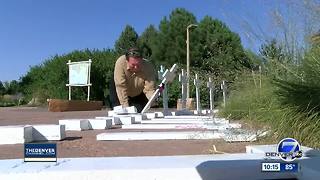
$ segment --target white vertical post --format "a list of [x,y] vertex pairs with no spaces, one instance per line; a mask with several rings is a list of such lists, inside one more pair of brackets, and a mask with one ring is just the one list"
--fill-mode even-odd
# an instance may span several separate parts
[[[164,90],[162,91],[162,95],[163,103],[164,113],[167,113],[168,109],[168,101],[167,88],[167,84],[164,84]],[[160,66],[160,71],[158,71],[158,78],[161,80],[165,79],[164,78],[165,69],[163,65]]]
[[196,85],[196,96],[197,110],[198,114],[202,113],[201,112],[200,96],[200,90],[199,88],[200,84],[200,80],[198,78],[198,74],[196,74],[195,76],[194,83],[195,87]]
[[87,86],[88,93],[87,100],[88,102],[90,99],[90,86]]
[[182,86],[181,92],[182,90],[182,95],[181,99],[182,109],[186,109],[186,105],[187,91],[187,77],[183,68],[181,71],[181,74],[179,74],[179,82],[181,82],[181,88]]
[[[69,88],[69,102],[71,99],[71,91],[70,78],[70,72],[69,75],[69,86],[68,84]],[[68,64],[72,63],[71,62],[71,60],[68,60]],[[69,68],[70,68],[70,67],[69,66]]]
[[260,89],[262,86],[262,70],[261,66],[259,66],[259,70],[260,78]]
[[226,87],[227,89],[225,82],[225,81],[224,79],[221,85],[221,89],[223,90],[223,104],[225,108],[226,106]]
[[191,97],[190,96],[190,86],[189,82],[190,74],[190,55],[189,50],[190,52],[189,47],[190,43],[189,42],[189,28],[193,27],[197,27],[199,25],[193,24],[189,24],[186,29],[187,31],[187,37],[186,41],[187,47],[187,98]]
[[88,69],[89,67],[88,72],[88,84],[87,82],[88,86],[88,92],[87,101],[91,100],[90,99],[90,89],[91,83],[90,78],[91,64],[92,62],[90,58],[89,60],[89,65]]
[[211,77],[209,77],[209,81],[207,82],[207,86],[209,89],[210,104],[210,113],[212,113],[214,108],[214,85],[212,81]]

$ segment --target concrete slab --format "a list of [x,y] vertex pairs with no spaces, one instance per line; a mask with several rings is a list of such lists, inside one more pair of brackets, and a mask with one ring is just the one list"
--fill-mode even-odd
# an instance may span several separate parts
[[[155,112],[157,117],[159,118],[163,118],[165,114],[162,112]],[[169,112],[165,112],[168,114],[170,113],[171,116],[171,113]]]
[[153,119],[151,120],[147,120],[141,121],[141,124],[213,124],[213,121],[211,120],[203,120],[187,119],[182,120],[178,119]]
[[125,112],[119,113],[115,112],[112,110],[107,112],[107,116],[111,117],[117,115],[136,115],[140,113],[131,113]]
[[130,125],[122,125],[122,129],[198,129],[217,130],[225,130],[231,127],[224,125],[223,125],[207,124],[132,124]]
[[186,123],[172,123],[174,122],[168,123],[156,123],[152,121],[144,121],[140,124],[122,125],[122,129],[199,129],[218,130],[224,130],[237,128],[241,128],[241,125],[232,123],[230,124],[217,124],[209,122],[203,123],[198,123],[200,122],[194,123],[190,122]]
[[18,144],[32,142],[32,126],[26,126],[20,125],[22,126],[0,126],[0,143],[1,145],[8,144]]
[[64,139],[66,136],[65,129],[65,125],[59,125],[51,124],[45,125],[47,124],[43,124],[39,125],[32,125],[33,131],[32,130],[33,141],[58,141]]
[[226,118],[214,118],[214,122],[220,124],[229,124],[230,122],[231,121],[224,119]]
[[135,117],[134,117],[130,115],[116,115],[113,117],[118,117],[119,118],[122,125],[125,124],[134,124],[135,122]]
[[257,140],[257,138],[255,134],[243,134],[239,135],[225,135],[223,139],[227,142],[252,142]]
[[229,128],[238,129],[242,127],[243,126],[239,123],[228,123],[227,126],[228,124]]
[[242,129],[230,129],[230,130],[226,132],[224,137],[223,138],[225,141],[230,142],[252,142],[257,140],[257,136],[254,132]]
[[141,123],[141,121],[146,120],[147,120],[147,116],[144,114],[130,114],[130,116],[134,118],[134,123]]
[[158,118],[158,114],[153,112],[154,113],[144,113],[144,115],[148,118],[146,119],[151,119]]
[[[132,106],[128,107],[124,107],[120,105],[121,106],[118,106],[114,107],[113,112],[115,114],[124,114],[133,113],[137,113],[137,111],[136,107]],[[109,114],[108,115],[109,117]]]
[[187,180],[232,179],[279,179],[298,178],[302,180],[311,179],[317,179],[320,175],[320,167],[318,166],[319,158],[305,158],[298,161],[302,168],[299,173],[269,173],[261,172],[261,163],[265,161],[264,156],[259,154],[252,154],[241,153],[237,154],[218,154],[202,155],[180,156],[160,156],[138,157],[111,157],[89,158],[59,158],[57,163],[49,163],[44,162],[38,163],[24,163],[22,159],[0,160],[0,179],[8,179],[13,180],[20,179],[43,179],[44,176],[47,180],[68,180],[72,179],[83,180],[93,179],[98,180],[111,179],[115,180],[126,179],[132,179],[147,180],[154,179],[161,180],[168,179],[177,180],[183,179]]
[[137,113],[137,110],[135,106],[132,106],[124,108],[126,109],[127,113]]
[[95,117],[95,119],[112,119],[114,117],[104,116],[99,116]]
[[113,110],[109,110],[107,113],[107,116],[110,117],[114,116],[116,114]]
[[119,117],[95,117],[95,119],[111,119],[112,121],[112,125],[121,125],[121,122]]
[[59,124],[61,125],[65,125],[65,130],[72,130],[76,131],[89,130],[89,123],[88,119],[62,119],[64,120],[59,120]]
[[101,129],[108,129],[112,128],[112,119],[88,119],[89,123],[89,128],[94,130]]
[[211,117],[207,116],[190,115],[182,115],[180,116],[165,116],[164,119],[212,119]]
[[222,132],[206,131],[188,131],[184,132],[134,132],[106,133],[98,134],[97,136],[97,140],[103,141],[107,140],[108,141],[132,140],[164,140],[189,139],[219,139],[224,135]]

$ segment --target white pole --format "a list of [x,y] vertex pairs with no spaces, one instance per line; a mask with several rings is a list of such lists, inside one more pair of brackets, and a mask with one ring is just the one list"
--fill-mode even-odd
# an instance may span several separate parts
[[210,103],[210,110],[212,114],[214,107],[214,88],[213,83],[211,77],[209,77],[209,83],[208,81],[207,85],[209,89]]
[[190,78],[190,60],[189,43],[190,45],[189,40],[189,28],[193,27],[197,27],[199,25],[194,24],[190,24],[189,26],[188,24],[186,31],[187,29],[187,38],[186,42],[187,46],[187,98],[191,97],[190,96],[190,86],[189,82]]
[[262,70],[261,66],[259,66],[260,80],[260,89],[262,86]]
[[[163,92],[162,90],[163,102],[164,113],[167,113],[168,109],[168,97],[167,88],[167,84],[164,84],[164,87],[165,85]],[[160,71],[158,71],[158,76],[160,80],[162,80],[165,78],[163,77],[165,70],[163,69],[165,69],[163,65],[160,66]]]
[[69,102],[71,99],[71,91],[70,78],[70,66],[71,60],[68,60],[69,74]]
[[91,100],[90,99],[90,86],[88,86],[88,92],[87,101]]
[[71,99],[71,86],[69,84],[69,102]]
[[224,79],[221,85],[221,89],[223,90],[223,104],[225,108],[226,106],[226,87]]
[[195,87],[196,85],[196,96],[197,110],[198,114],[199,114],[201,113],[200,96],[199,84],[200,82],[198,78],[198,74],[196,74],[195,76],[194,83]]
[[189,49],[189,25],[187,28],[187,38],[186,42],[187,46],[187,98],[191,97],[190,96],[190,89],[189,85],[190,86],[189,82],[190,72],[190,64]]
[[181,99],[182,109],[186,109],[186,105],[187,91],[186,85],[187,79],[184,69],[183,70],[182,68],[181,73],[179,76],[179,80],[181,83],[181,87],[182,95]]

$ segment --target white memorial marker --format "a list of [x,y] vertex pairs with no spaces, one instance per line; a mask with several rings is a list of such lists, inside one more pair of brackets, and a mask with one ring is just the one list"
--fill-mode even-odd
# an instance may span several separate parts
[[89,129],[95,130],[100,129],[111,129],[112,127],[112,119],[88,119],[89,123]]
[[172,123],[170,124],[136,124],[126,125],[122,125],[121,129],[146,129],[144,130],[151,129],[199,129],[218,130],[223,131],[229,129],[235,128],[239,128],[239,124],[218,125],[212,123],[210,124],[191,123],[187,124],[177,123]]
[[[164,114],[167,114],[168,112],[168,99],[167,88],[167,84],[164,84],[164,90],[162,91],[163,105],[164,111],[163,109]],[[160,67],[160,71],[158,71],[158,78],[161,80],[165,79],[164,78],[164,72],[165,74],[164,66],[161,65]]]
[[200,87],[199,89],[200,84],[200,80],[198,78],[198,74],[196,74],[195,76],[194,83],[195,87],[196,85],[196,96],[197,110],[197,114],[201,114],[201,109],[200,105],[201,107],[200,100]]
[[102,133],[97,135],[96,138],[99,141],[121,141],[126,140],[124,141],[133,140],[168,140],[187,139],[185,140],[192,139],[199,139],[197,140],[204,139],[220,139],[225,135],[221,132],[213,131],[181,131],[179,132],[127,132],[107,133]]
[[163,89],[163,85],[168,83],[172,82],[175,76],[175,73],[177,69],[177,65],[175,63],[171,68],[170,70],[166,70],[163,76],[163,79],[160,85],[149,100],[145,107],[144,108],[141,112],[141,114],[144,114],[150,107],[153,102],[158,96],[158,95]]
[[225,108],[226,105],[226,90],[227,88],[224,79],[221,85],[221,90],[223,90],[223,104]]
[[38,125],[32,125],[33,131],[32,133],[33,141],[58,141],[63,139],[66,137],[65,126],[65,125],[47,124],[40,124]]
[[211,77],[209,77],[209,81],[207,82],[207,86],[209,89],[210,106],[210,113],[213,113],[214,105],[214,92],[215,88],[214,90],[214,85],[212,81]]
[[179,82],[181,82],[182,91],[182,95],[181,99],[182,109],[186,109],[186,105],[187,91],[187,76],[183,68],[181,71],[181,74],[179,74]]
[[33,141],[32,134],[33,130],[32,126],[29,126],[17,125],[15,126],[0,126],[0,145],[7,144],[17,144],[28,143]]
[[[120,115],[115,115],[116,116],[109,117],[97,117],[94,119],[107,119],[105,120],[111,119],[112,121],[112,125],[121,125],[120,117],[119,116],[122,116]],[[115,117],[117,116],[118,116],[119,117]],[[133,116],[132,114],[131,116]]]
[[62,119],[64,120],[59,120],[59,124],[61,125],[65,125],[65,130],[80,131],[84,130],[88,130],[90,129],[89,127],[89,123],[88,119]]

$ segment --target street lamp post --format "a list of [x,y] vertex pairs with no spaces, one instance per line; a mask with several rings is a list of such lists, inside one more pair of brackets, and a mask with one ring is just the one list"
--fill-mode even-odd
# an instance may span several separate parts
[[191,97],[190,96],[190,87],[189,83],[190,75],[190,62],[189,47],[189,28],[193,27],[197,27],[199,25],[194,24],[190,24],[189,26],[188,24],[186,31],[187,29],[187,38],[186,42],[187,46],[187,98]]

